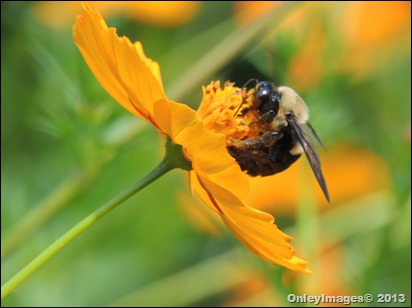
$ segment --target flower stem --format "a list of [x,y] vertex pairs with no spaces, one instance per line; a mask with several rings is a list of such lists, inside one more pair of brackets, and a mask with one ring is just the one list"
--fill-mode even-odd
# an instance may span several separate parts
[[2,286],[1,291],[1,298],[3,299],[9,294],[18,286],[28,278],[38,269],[42,266],[51,258],[64,247],[80,235],[101,218],[126,200],[169,171],[175,168],[180,168],[186,170],[190,170],[190,162],[185,161],[182,155],[181,146],[173,144],[169,139],[166,144],[166,155],[160,164],[146,176],[130,187],[103,205],[76,225],[47,248],[18,273]]

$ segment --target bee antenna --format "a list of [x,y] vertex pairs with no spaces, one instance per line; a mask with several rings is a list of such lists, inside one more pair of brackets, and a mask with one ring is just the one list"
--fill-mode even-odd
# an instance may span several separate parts
[[[249,79],[243,86],[242,89],[246,88],[248,84],[252,83],[250,82],[255,82],[255,86],[257,85],[258,81],[258,79],[252,78],[253,79]],[[240,106],[239,106],[234,115],[235,117],[244,103],[243,100]]]
[[236,111],[234,115],[235,117],[244,103],[243,100],[242,102]]
[[250,82],[255,82],[255,86],[257,85],[258,81],[258,79],[253,78],[251,79],[250,79],[244,84],[242,88],[246,88],[248,84],[252,83]]

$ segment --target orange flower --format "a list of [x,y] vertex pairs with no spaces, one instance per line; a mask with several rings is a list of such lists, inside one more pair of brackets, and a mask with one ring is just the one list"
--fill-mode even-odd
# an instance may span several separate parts
[[242,90],[227,82],[222,90],[219,82],[212,83],[203,90],[204,94],[201,106],[198,113],[186,105],[169,100],[166,96],[162,84],[158,64],[145,56],[140,41],[132,44],[128,38],[117,36],[116,29],[108,27],[99,13],[85,6],[83,15],[79,16],[74,27],[74,39],[90,69],[107,92],[127,110],[154,125],[163,136],[169,136],[174,143],[182,146],[185,159],[191,162],[192,169],[189,174],[192,192],[196,193],[209,208],[219,215],[227,226],[240,241],[255,254],[264,259],[284,266],[290,269],[308,273],[307,262],[295,256],[294,250],[289,243],[292,238],[280,231],[274,223],[274,218],[270,215],[250,207],[243,203],[241,199],[245,197],[249,189],[249,179],[236,162],[228,153],[226,147],[226,137],[246,133],[229,116],[242,102]]
[[[327,176],[329,193],[333,196],[333,201],[334,207],[347,202],[352,199],[381,190],[389,186],[389,172],[387,164],[377,155],[365,148],[346,145],[341,145],[325,153],[322,158],[322,169]],[[272,177],[256,177],[250,180],[250,192],[245,200],[247,202],[253,202],[254,207],[263,210],[271,212],[275,210],[277,214],[288,215],[295,213],[299,195],[299,189],[304,181],[303,177],[308,177],[308,181],[312,182],[313,189],[316,193],[317,204],[321,210],[328,210],[330,207],[325,207],[326,203],[323,193],[316,183],[309,177],[313,176],[307,172],[308,166],[304,160],[299,160],[289,168],[287,172],[280,173],[276,176]],[[265,192],[276,187],[276,200]]]
[[410,2],[402,1],[357,1],[353,2],[346,2],[341,11],[342,12],[338,19],[342,36],[341,40],[345,45],[344,51],[336,61],[338,65],[337,69],[344,72],[352,71],[356,73],[356,77],[363,77],[372,73],[378,69],[393,65],[395,59],[410,58],[411,16],[411,12]]
[[281,3],[281,1],[238,1],[234,3],[234,10],[236,21],[240,24],[249,24],[254,21],[262,17],[266,13]]
[[[104,15],[110,16],[120,14],[127,14],[131,18],[139,22],[164,26],[171,27],[179,26],[188,22],[195,17],[200,7],[200,3],[195,1],[88,1],[89,4]],[[47,26],[54,28],[66,28],[77,14],[81,4],[77,1],[54,2],[52,1],[39,1],[33,8],[33,12],[36,17]]]

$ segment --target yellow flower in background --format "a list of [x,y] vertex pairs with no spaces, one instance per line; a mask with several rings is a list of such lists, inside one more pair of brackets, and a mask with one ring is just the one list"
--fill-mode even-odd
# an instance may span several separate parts
[[[119,14],[123,14],[138,22],[163,26],[168,27],[176,27],[185,24],[194,18],[198,12],[201,3],[194,1],[88,1],[89,5],[103,14],[110,16]],[[34,15],[44,24],[52,28],[64,28],[71,24],[73,19],[78,13],[81,3],[77,1],[54,2],[52,1],[41,1],[36,3],[33,9]]]
[[[333,201],[334,207],[344,204],[349,201],[390,187],[389,177],[389,168],[385,161],[375,153],[365,148],[351,145],[341,145],[329,150],[323,158],[322,163],[322,167],[325,173],[328,174],[329,191],[334,197]],[[255,177],[250,180],[250,192],[245,200],[249,203],[253,203],[254,207],[264,211],[275,212],[281,215],[287,215],[294,214],[299,200],[299,191],[301,191],[302,182],[302,178],[310,175],[306,170],[305,162],[300,160],[290,167],[287,172],[280,173],[274,177]],[[323,193],[314,183],[312,191],[316,192],[316,203],[320,210],[330,210],[330,207],[325,207],[326,203]],[[275,201],[272,196],[264,193],[275,186],[277,190]]]
[[248,24],[260,18],[270,10],[279,5],[282,1],[236,1],[233,5],[234,15],[238,24]]
[[343,8],[338,20],[340,27],[341,34],[345,47],[340,59],[337,59],[339,66],[337,68],[344,72],[353,71],[360,77],[376,72],[377,69],[393,65],[395,59],[410,58],[411,32],[411,9],[410,2],[402,1],[361,1],[359,2],[347,2]]
[[[290,14],[284,18],[280,25],[273,34],[267,35],[274,40],[274,47],[278,41],[277,33],[282,33],[295,40],[299,47],[291,56],[288,66],[285,84],[293,84],[296,89],[310,89],[318,85],[321,80],[331,71],[338,73],[349,73],[353,76],[359,78],[375,74],[377,70],[393,65],[395,59],[410,59],[410,31],[411,27],[410,2],[402,1],[348,1],[342,2],[324,1],[308,2],[300,6]],[[260,18],[272,7],[279,5],[279,1],[240,1],[234,3],[234,11],[236,20],[240,25]],[[328,18],[319,18],[319,16],[328,16]],[[272,45],[269,41],[267,48]]]
[[74,27],[74,40],[89,67],[97,79],[108,93],[127,110],[154,125],[162,135],[170,137],[174,143],[182,146],[184,156],[191,164],[192,169],[189,176],[192,192],[196,193],[209,208],[219,215],[229,229],[246,247],[258,256],[266,260],[286,267],[293,270],[309,273],[307,262],[295,256],[295,251],[289,243],[292,238],[279,230],[275,224],[273,216],[248,206],[242,200],[249,192],[249,177],[241,171],[239,166],[226,150],[227,137],[240,134],[249,134],[230,117],[242,101],[243,90],[227,82],[222,89],[219,82],[213,82],[203,89],[203,99],[198,112],[185,105],[169,100],[165,94],[162,84],[159,65],[145,56],[140,41],[132,44],[127,37],[118,37],[114,28],[108,28],[100,14],[86,5],[83,15],[79,16]]

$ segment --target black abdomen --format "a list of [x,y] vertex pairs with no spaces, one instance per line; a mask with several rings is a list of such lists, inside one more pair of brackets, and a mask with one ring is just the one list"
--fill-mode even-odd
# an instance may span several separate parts
[[274,136],[273,134],[261,137],[243,141],[237,145],[228,147],[228,150],[231,156],[234,157],[239,164],[242,170],[245,171],[252,176],[269,176],[284,171],[294,163],[301,155],[293,155],[289,152],[296,144],[298,141],[288,132],[284,133],[279,133]]

